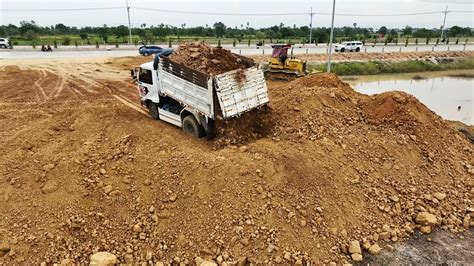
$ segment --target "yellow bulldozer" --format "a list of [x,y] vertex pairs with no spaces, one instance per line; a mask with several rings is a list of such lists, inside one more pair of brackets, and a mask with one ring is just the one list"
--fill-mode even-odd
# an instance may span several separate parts
[[307,74],[306,67],[306,62],[295,58],[291,55],[288,59],[288,51],[291,47],[291,44],[286,44],[284,45],[272,45],[273,50],[271,58],[265,71],[265,76],[267,79],[280,80],[292,80],[298,77],[303,76]]

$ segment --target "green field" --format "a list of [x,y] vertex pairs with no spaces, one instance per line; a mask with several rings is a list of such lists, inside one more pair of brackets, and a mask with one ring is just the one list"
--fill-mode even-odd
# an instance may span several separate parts
[[[466,69],[474,69],[474,58],[470,58],[468,59],[459,60],[449,63],[436,64],[427,61],[415,60],[400,62],[382,62],[378,61],[362,62],[353,62],[333,63],[331,67],[331,71],[339,75],[372,75],[388,73],[409,73],[431,71],[457,70]],[[308,66],[309,71],[326,71],[327,64],[312,64]]]

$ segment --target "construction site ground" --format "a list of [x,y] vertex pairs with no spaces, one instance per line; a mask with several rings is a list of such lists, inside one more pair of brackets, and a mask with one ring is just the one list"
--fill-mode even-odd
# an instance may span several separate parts
[[106,251],[115,255],[119,262],[157,262],[194,264],[203,260],[225,265],[253,263],[298,264],[317,264],[371,262],[373,254],[390,254],[412,235],[440,230],[454,237],[452,243],[465,243],[455,247],[461,250],[472,248],[474,146],[466,137],[410,95],[398,91],[369,96],[358,93],[333,75],[315,74],[287,83],[268,81],[271,104],[266,108],[248,113],[239,118],[220,123],[217,138],[209,141],[190,138],[178,128],[164,122],[152,120],[139,104],[136,86],[131,82],[129,69],[151,59],[142,57],[123,58],[6,60],[0,62],[0,264],[25,263],[88,263],[91,255],[99,251]]
[[[348,52],[342,53],[338,52],[334,52],[332,58],[334,62],[359,61],[395,61],[418,60],[422,60],[440,58],[470,58],[474,57],[474,51],[454,51],[432,52],[389,52],[381,53],[383,52],[364,53]],[[326,62],[327,58],[327,54],[322,53],[320,54],[295,55],[296,58],[307,61],[307,62],[316,63]],[[269,61],[270,55],[251,56],[257,63],[265,63]]]

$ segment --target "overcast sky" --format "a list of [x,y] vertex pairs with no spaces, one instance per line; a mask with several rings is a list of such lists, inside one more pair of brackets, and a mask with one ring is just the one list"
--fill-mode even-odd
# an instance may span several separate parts
[[[310,18],[309,13],[312,5],[314,12],[330,13],[332,8],[332,0],[292,0],[288,1],[238,0],[209,0],[205,1],[175,0],[168,1],[134,0],[129,0],[131,8],[131,16],[132,26],[138,26],[143,23],[149,25],[168,24],[178,26],[184,23],[188,26],[211,25],[216,21],[220,21],[232,27],[247,23],[256,28],[276,25],[281,22],[290,26],[298,26],[309,25]],[[40,25],[54,25],[58,23],[79,27],[83,26],[114,25],[127,24],[126,0],[43,0],[39,1],[29,0],[0,0],[0,24],[18,24],[23,20],[34,20]],[[474,5],[472,0],[337,0],[336,7],[336,14],[402,14],[418,12],[424,12],[443,11],[448,4],[448,10],[465,11],[473,11]],[[335,26],[352,26],[355,22],[358,26],[378,28],[383,25],[390,27],[402,27],[409,25],[416,27],[439,28],[443,21],[443,13],[416,16],[396,16],[378,17],[356,16],[336,16]],[[308,12],[304,15],[276,16],[237,16],[186,14],[135,9],[133,7],[188,11],[227,13],[293,13]],[[474,13],[448,13],[446,23],[447,27],[458,25],[465,27],[473,27]],[[330,16],[316,14],[313,18],[313,27],[330,27]],[[123,9],[72,11],[36,11],[33,9],[55,9],[96,8],[98,7],[123,7]],[[10,11],[5,9],[30,9],[27,11]]]

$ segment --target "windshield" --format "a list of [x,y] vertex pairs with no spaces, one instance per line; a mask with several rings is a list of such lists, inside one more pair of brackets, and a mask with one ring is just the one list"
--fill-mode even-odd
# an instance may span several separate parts
[[145,83],[149,84],[153,84],[152,75],[152,71],[144,69],[140,69],[139,77],[139,81]]

